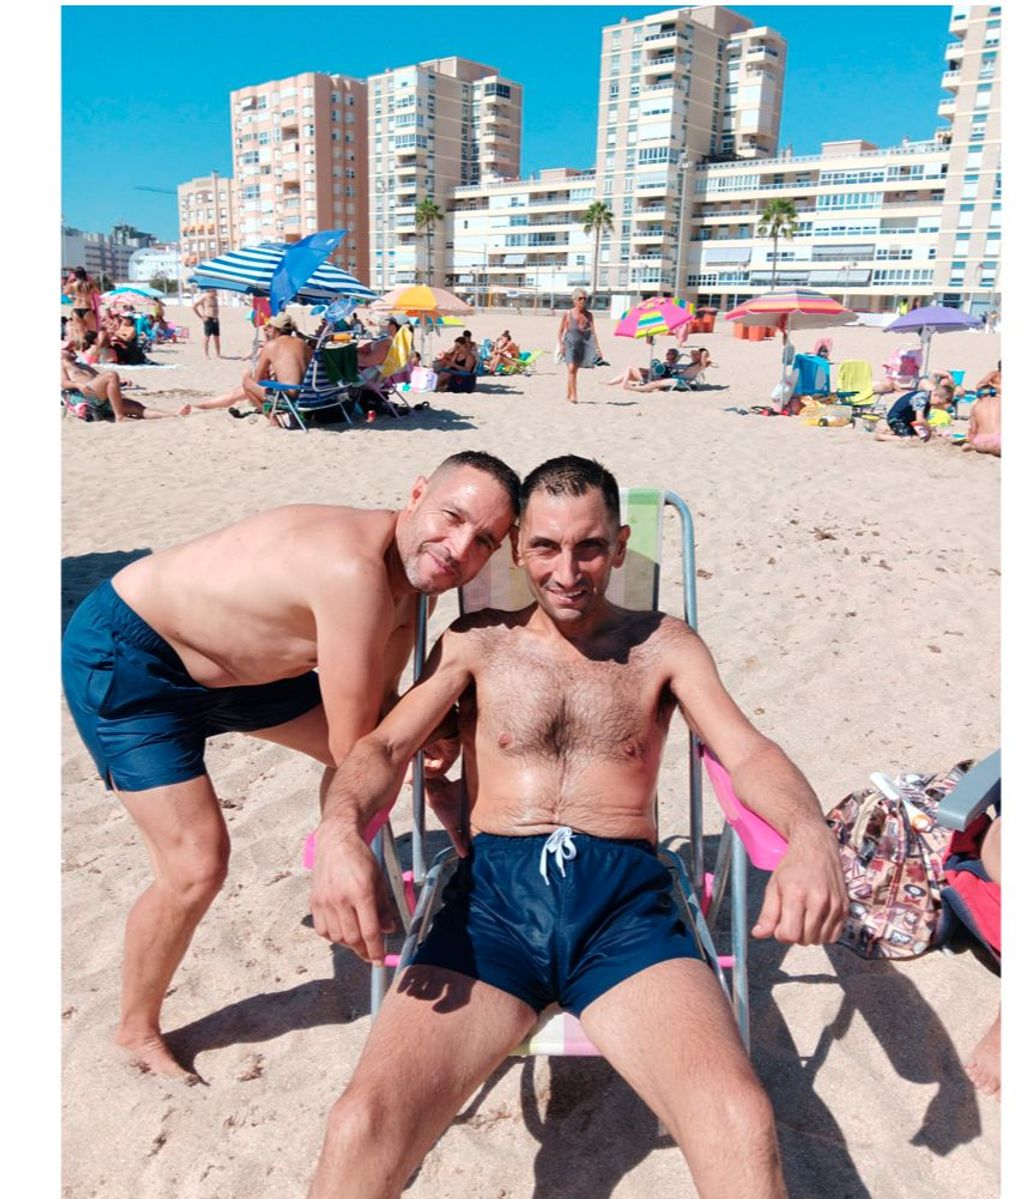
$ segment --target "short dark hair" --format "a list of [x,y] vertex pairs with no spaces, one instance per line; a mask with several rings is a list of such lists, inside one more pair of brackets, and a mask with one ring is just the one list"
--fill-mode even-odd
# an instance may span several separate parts
[[74,268],[73,272],[76,279],[80,281],[86,281],[88,277],[85,268],[80,266]]
[[434,475],[465,467],[469,467],[489,475],[503,487],[509,499],[514,515],[518,517],[520,510],[520,480],[518,474],[499,458],[483,451],[462,451],[446,458],[434,471]]
[[616,527],[621,524],[618,485],[612,473],[595,460],[572,455],[566,455],[550,459],[533,469],[524,479],[520,489],[520,509],[524,512],[532,494],[540,489],[551,495],[583,496],[588,490],[595,489],[601,492],[606,508]]
[[935,393],[941,393],[951,399],[955,394],[955,389],[953,384],[949,382],[944,381],[936,384],[934,389]]

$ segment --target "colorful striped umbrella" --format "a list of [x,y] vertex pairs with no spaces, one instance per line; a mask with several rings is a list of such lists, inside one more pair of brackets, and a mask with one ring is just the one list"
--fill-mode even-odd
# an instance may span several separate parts
[[693,305],[670,297],[652,297],[642,302],[623,315],[614,331],[615,336],[637,339],[655,336],[673,331],[680,326],[694,319]]
[[748,325],[777,327],[783,331],[781,382],[784,388],[791,357],[789,334],[794,328],[817,328],[846,323],[856,319],[854,314],[830,296],[811,288],[791,288],[772,291],[743,303],[725,315],[725,319]]

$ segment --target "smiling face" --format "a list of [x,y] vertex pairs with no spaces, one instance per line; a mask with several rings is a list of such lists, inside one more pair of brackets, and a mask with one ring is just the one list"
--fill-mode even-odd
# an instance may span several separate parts
[[565,494],[553,495],[540,489],[530,496],[517,537],[516,561],[525,568],[529,590],[544,613],[566,633],[586,631],[603,610],[605,594],[613,569],[623,564],[629,532],[628,526],[618,526],[606,505],[599,489],[590,487],[581,497]]
[[396,541],[405,574],[413,587],[426,594],[436,594],[468,582],[476,576],[509,531],[514,518],[511,502],[504,487],[488,473],[467,466],[435,472],[430,481],[420,477],[413,488],[409,503],[400,516],[396,531]]

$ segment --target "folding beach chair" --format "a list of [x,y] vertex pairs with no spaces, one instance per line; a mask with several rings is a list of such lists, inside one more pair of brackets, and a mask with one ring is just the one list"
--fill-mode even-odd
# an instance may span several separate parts
[[276,416],[286,428],[297,428],[308,432],[308,424],[318,420],[329,422],[343,420],[351,426],[354,405],[350,392],[350,383],[330,363],[328,343],[334,332],[328,325],[319,337],[302,381],[298,387],[272,380],[260,380],[259,384],[272,398],[264,410],[268,416]]
[[[678,853],[662,844],[657,852],[673,877],[674,894],[681,916],[729,996],[724,970],[731,971],[731,998],[743,1041],[749,1048],[749,1015],[746,960],[747,936],[746,871],[748,858],[762,869],[773,869],[787,848],[783,838],[737,800],[724,769],[691,731],[688,737],[688,782],[690,815],[689,870]],[[421,755],[416,756],[413,774],[412,869],[403,870],[391,824],[385,824],[373,839],[373,849],[387,878],[401,918],[405,940],[400,955],[386,954],[384,966],[373,968],[371,1007],[375,1015],[383,998],[391,969],[404,967],[429,929],[444,887],[459,861],[451,847],[438,854],[428,872],[425,863],[425,806]],[[675,493],[633,488],[621,491],[622,516],[632,529],[625,563],[613,576],[608,595],[612,601],[628,608],[645,609],[657,606],[665,508],[677,512],[681,528],[684,619],[696,629],[696,575],[692,515]],[[513,563],[507,540],[478,577],[459,591],[462,613],[489,607],[514,611],[532,602],[522,573]],[[592,1055],[597,1053],[574,1016],[549,1008],[517,1054]],[[705,873],[701,764],[702,760],[729,825],[722,834],[714,873]],[[730,953],[724,954],[717,948],[711,932],[725,900],[731,904]],[[414,664],[415,678],[421,673],[426,651],[426,598],[421,599]]]
[[534,350],[532,351],[521,351],[517,360],[513,362],[500,364],[496,373],[500,375],[532,374],[534,365],[544,350]]
[[856,409],[870,409],[876,404],[877,398],[874,392],[871,366],[867,360],[844,360],[838,364],[836,394],[840,400]]

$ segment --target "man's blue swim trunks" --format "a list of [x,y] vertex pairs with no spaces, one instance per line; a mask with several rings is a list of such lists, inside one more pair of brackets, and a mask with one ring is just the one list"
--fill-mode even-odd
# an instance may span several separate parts
[[589,1004],[623,980],[655,964],[676,958],[701,958],[693,937],[681,920],[672,897],[670,876],[650,842],[602,838],[562,828],[549,836],[500,836],[481,832],[473,838],[471,856],[461,861],[443,896],[444,904],[411,962],[448,969],[483,981],[519,998],[539,1012],[554,1002],[577,1017]]
[[62,673],[65,696],[76,725],[107,787],[132,792],[188,781],[205,773],[204,759],[205,741],[209,736],[230,731],[248,732],[280,725],[316,707],[322,701],[316,672],[261,685],[208,688],[193,681],[173,648],[119,597],[108,580],[87,596],[70,619],[62,644]]

